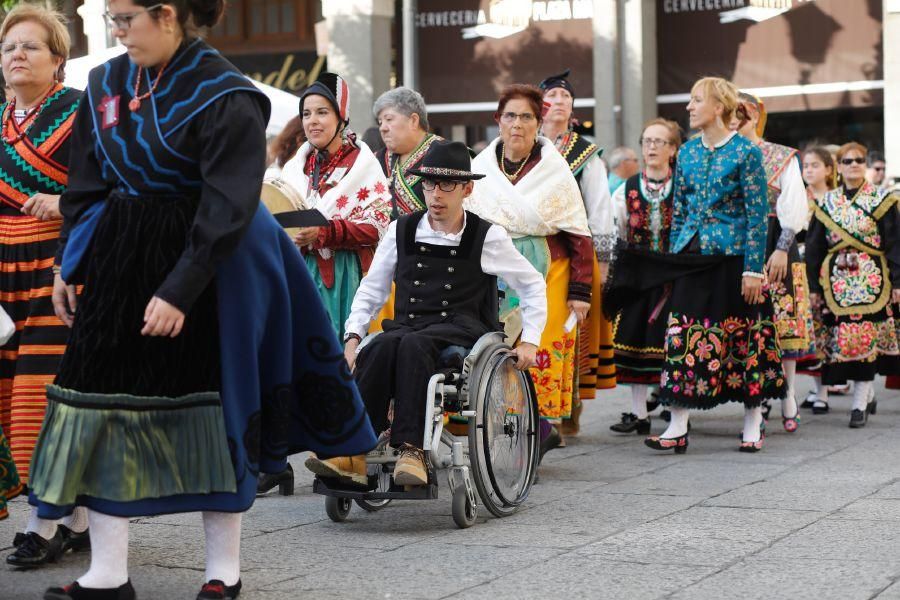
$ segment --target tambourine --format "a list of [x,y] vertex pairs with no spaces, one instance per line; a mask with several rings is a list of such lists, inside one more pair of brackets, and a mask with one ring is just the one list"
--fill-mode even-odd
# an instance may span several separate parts
[[[262,202],[276,218],[278,221],[278,215],[284,213],[292,213],[297,211],[306,209],[305,201],[295,188],[286,182],[280,179],[265,180],[262,185],[261,196]],[[292,239],[298,233],[299,227],[285,227],[286,231]]]

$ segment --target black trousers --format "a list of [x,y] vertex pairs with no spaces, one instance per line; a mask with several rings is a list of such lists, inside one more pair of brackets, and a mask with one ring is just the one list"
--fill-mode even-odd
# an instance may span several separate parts
[[388,428],[388,411],[390,400],[394,399],[393,422],[391,426],[391,445],[397,447],[406,443],[422,449],[423,442],[427,387],[430,377],[438,371],[438,360],[442,351],[451,346],[471,347],[487,329],[467,323],[442,322],[421,326],[412,326],[385,320],[384,331],[361,351],[356,360],[356,381],[376,433]]

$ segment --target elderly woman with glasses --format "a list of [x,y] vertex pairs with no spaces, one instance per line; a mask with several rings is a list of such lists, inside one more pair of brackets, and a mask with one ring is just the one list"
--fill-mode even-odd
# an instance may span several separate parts
[[[583,201],[576,181],[568,165],[550,140],[537,135],[542,119],[543,95],[540,89],[529,85],[513,84],[502,91],[495,116],[501,134],[473,160],[473,169],[487,176],[476,183],[467,207],[480,216],[505,228],[513,238],[515,246],[545,278],[547,287],[548,318],[537,354],[537,365],[531,369],[542,418],[542,453],[560,444],[559,431],[552,425],[571,415],[575,374],[576,325],[586,319],[590,306],[595,255]],[[511,335],[516,318],[518,300],[515,290],[507,290],[501,315]]]
[[[59,207],[60,194],[67,188],[71,129],[82,94],[61,84],[71,41],[61,14],[33,5],[19,5],[8,14],[0,28],[0,54],[4,78],[12,96],[2,108],[2,142],[5,152],[0,152],[0,253],[2,307],[18,325],[18,331],[4,347],[0,361],[0,518],[6,513],[5,502],[21,489],[16,472],[24,485],[29,483],[29,465],[47,405],[45,386],[53,381],[65,348],[69,330],[55,315],[49,294],[54,278],[54,258],[62,222]],[[67,550],[88,547],[87,521],[82,509],[57,527],[57,521],[38,518],[34,509],[23,534],[17,536],[14,552],[6,558],[8,564],[23,568],[39,567],[59,557]],[[3,441],[3,431],[9,436],[12,461]]]
[[825,332],[822,380],[825,385],[855,381],[849,427],[858,428],[866,426],[868,415],[875,413],[873,381],[876,374],[900,375],[900,357],[893,304],[900,302],[900,216],[897,209],[898,196],[880,194],[875,186],[865,179],[867,148],[852,141],[841,146],[836,156],[842,184],[817,199],[806,239],[806,259],[811,301],[821,313]]

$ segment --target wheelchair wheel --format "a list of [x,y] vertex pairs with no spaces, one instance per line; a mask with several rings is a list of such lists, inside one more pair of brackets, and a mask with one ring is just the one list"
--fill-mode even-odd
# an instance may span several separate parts
[[477,518],[477,506],[473,505],[470,501],[464,485],[460,485],[454,490],[452,500],[452,516],[455,523],[459,528],[469,528],[474,524]]
[[352,504],[350,498],[341,498],[329,496],[325,496],[325,501],[326,515],[334,522],[344,522],[347,518],[350,512]]
[[[373,491],[380,492],[386,492],[390,490],[391,482],[391,473],[382,465],[378,464],[369,466],[369,475],[377,475],[377,488]],[[392,501],[388,499],[374,500],[366,499],[356,499],[355,503],[368,512],[376,512],[386,507]],[[377,470],[373,474],[373,468]]]
[[515,369],[515,360],[508,355],[509,345],[499,343],[484,350],[473,368],[471,381],[477,384],[477,389],[470,389],[469,408],[476,413],[469,423],[469,452],[474,483],[482,502],[493,515],[501,517],[513,514],[526,499],[534,481],[539,457],[539,417],[536,394],[529,374]]

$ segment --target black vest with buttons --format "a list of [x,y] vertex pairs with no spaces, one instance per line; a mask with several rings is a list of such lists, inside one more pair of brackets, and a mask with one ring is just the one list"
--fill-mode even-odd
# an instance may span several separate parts
[[399,323],[413,326],[444,322],[475,325],[472,321],[482,324],[484,332],[502,329],[498,321],[498,297],[496,277],[483,272],[481,264],[482,248],[491,223],[466,210],[466,224],[459,246],[447,246],[424,243],[415,241],[416,228],[426,212],[420,211],[399,218],[396,225],[398,257],[395,278],[396,286],[394,320]]

